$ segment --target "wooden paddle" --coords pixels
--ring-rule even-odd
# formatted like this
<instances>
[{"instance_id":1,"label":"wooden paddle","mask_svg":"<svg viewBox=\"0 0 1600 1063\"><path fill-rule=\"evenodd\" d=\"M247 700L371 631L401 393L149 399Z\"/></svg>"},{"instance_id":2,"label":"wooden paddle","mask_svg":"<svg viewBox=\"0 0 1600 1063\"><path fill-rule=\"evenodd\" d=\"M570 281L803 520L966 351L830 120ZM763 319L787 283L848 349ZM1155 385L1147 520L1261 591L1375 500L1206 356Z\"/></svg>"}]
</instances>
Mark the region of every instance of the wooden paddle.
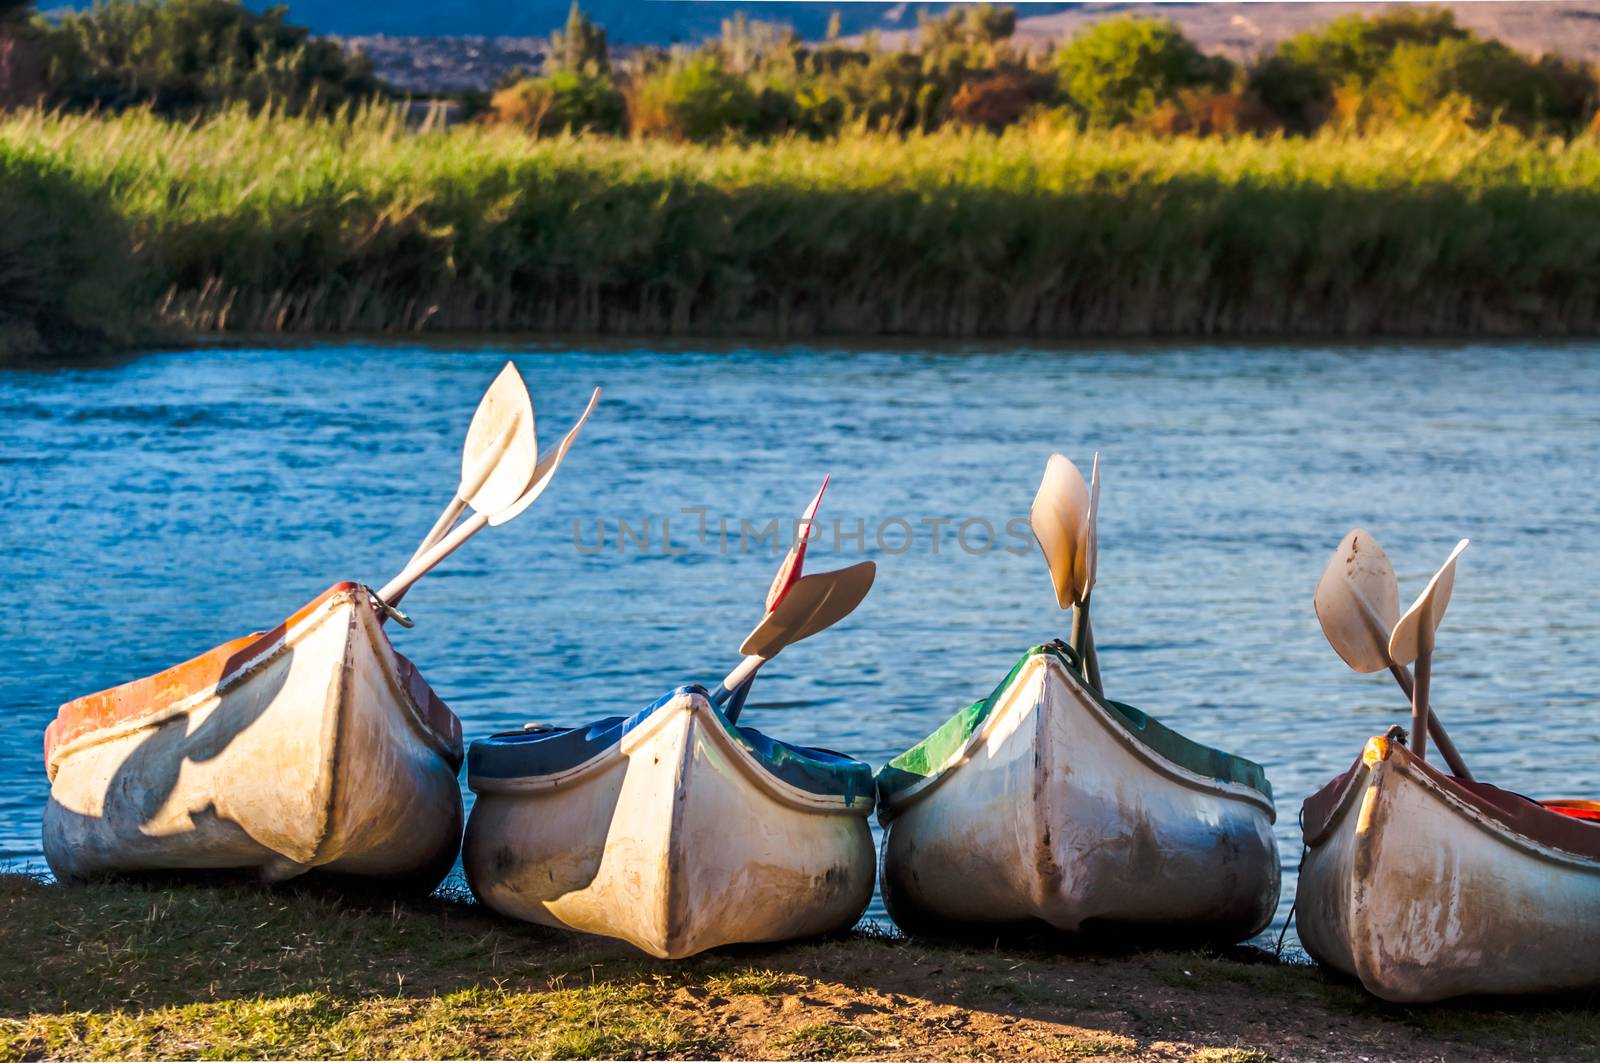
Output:
<instances>
[{"instance_id":1,"label":"wooden paddle","mask_svg":"<svg viewBox=\"0 0 1600 1063\"><path fill-rule=\"evenodd\" d=\"M1080 471L1069 459L1058 453L1051 455L1030 512L1030 525L1048 564L1059 607L1075 609L1069 643L1084 662L1085 674L1097 689L1101 689L1097 661L1093 659L1089 609L1097 562L1096 522L1099 486L1099 456L1097 452L1092 470L1093 489L1086 485Z\"/></svg>"},{"instance_id":2,"label":"wooden paddle","mask_svg":"<svg viewBox=\"0 0 1600 1063\"><path fill-rule=\"evenodd\" d=\"M1415 679L1412 698L1411 751L1419 760L1425 760L1428 721L1430 717L1428 697L1431 678L1431 661L1437 628L1442 621L1453 589L1456 562L1470 542L1462 538L1424 590L1395 626L1388 642L1388 655L1401 667L1415 661Z\"/></svg>"},{"instance_id":3,"label":"wooden paddle","mask_svg":"<svg viewBox=\"0 0 1600 1063\"><path fill-rule=\"evenodd\" d=\"M379 600L391 605L423 576L485 527L502 525L519 515L543 493L600 398L601 389L596 388L585 410L554 451L537 464L523 482L521 491L507 504L490 513L477 508L471 517L411 560L404 569L377 593Z\"/></svg>"},{"instance_id":4,"label":"wooden paddle","mask_svg":"<svg viewBox=\"0 0 1600 1063\"><path fill-rule=\"evenodd\" d=\"M841 570L804 576L795 581L773 610L769 612L741 644L740 652L747 655L721 682L710 697L713 705L722 706L739 687L753 678L759 668L788 646L829 628L850 614L866 596L875 578L875 562L865 561Z\"/></svg>"},{"instance_id":5,"label":"wooden paddle","mask_svg":"<svg viewBox=\"0 0 1600 1063\"><path fill-rule=\"evenodd\" d=\"M508 361L484 394L474 414L463 446L461 479L454 496L413 555L413 561L444 536L469 505L477 512L495 512L513 503L525 489L537 460L536 426L532 402L524 382L513 363Z\"/></svg>"},{"instance_id":6,"label":"wooden paddle","mask_svg":"<svg viewBox=\"0 0 1600 1063\"><path fill-rule=\"evenodd\" d=\"M1341 658L1356 672L1369 673L1388 669L1408 699L1414 700L1414 682L1410 672L1390 655L1389 640L1399 621L1399 591L1393 567L1379 543L1363 528L1355 528L1346 535L1333 554L1315 591L1315 609L1325 637ZM1473 778L1440 720L1429 713L1428 731L1455 776L1469 780Z\"/></svg>"}]
</instances>

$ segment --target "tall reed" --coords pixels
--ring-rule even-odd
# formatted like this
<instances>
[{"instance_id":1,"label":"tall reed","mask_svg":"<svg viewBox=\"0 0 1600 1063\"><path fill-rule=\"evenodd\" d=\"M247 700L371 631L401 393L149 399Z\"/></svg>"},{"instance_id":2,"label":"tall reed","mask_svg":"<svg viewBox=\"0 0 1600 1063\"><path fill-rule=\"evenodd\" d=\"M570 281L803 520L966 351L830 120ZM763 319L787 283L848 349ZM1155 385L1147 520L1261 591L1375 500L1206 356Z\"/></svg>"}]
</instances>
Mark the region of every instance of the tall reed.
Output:
<instances>
[{"instance_id":1,"label":"tall reed","mask_svg":"<svg viewBox=\"0 0 1600 1063\"><path fill-rule=\"evenodd\" d=\"M787 336L898 333L935 336L1592 334L1600 324L1600 141L1537 139L1440 120L1361 136L1329 133L1306 139L1173 139L1035 126L994 134L952 131L904 139L857 135L822 144L803 141L709 147L573 136L534 140L511 129L475 126L415 133L392 112L375 108L332 122L230 112L196 125L175 125L140 112L108 118L25 112L0 120L0 175L28 160L108 203L120 226L88 235L128 261L130 307L163 324L204 331L552 330L614 333Z\"/></svg>"}]
</instances>

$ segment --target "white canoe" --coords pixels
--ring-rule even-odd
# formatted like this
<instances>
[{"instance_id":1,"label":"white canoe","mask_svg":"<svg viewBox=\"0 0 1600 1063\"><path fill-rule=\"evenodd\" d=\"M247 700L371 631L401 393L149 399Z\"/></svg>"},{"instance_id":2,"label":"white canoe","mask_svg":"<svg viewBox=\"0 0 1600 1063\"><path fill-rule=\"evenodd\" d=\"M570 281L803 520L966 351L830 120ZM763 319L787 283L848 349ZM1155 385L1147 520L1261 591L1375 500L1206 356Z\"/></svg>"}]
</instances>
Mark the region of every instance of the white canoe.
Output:
<instances>
[{"instance_id":1,"label":"white canoe","mask_svg":"<svg viewBox=\"0 0 1600 1063\"><path fill-rule=\"evenodd\" d=\"M515 731L471 745L468 779L477 796L467 829L463 859L470 886L481 901L501 913L537 923L619 938L658 958L683 958L723 944L786 940L849 929L864 911L873 890L875 867L868 823L874 792L870 768L841 755L779 743L749 728L736 728L711 705L703 687L682 687L633 717L613 717L582 728Z\"/></svg>"},{"instance_id":2,"label":"white canoe","mask_svg":"<svg viewBox=\"0 0 1600 1063\"><path fill-rule=\"evenodd\" d=\"M1205 940L1237 941L1262 930L1275 910L1281 882L1271 792L1259 765L1191 742L1133 708L1105 701L1088 689L1066 647L1058 643L1031 649L990 697L968 708L879 772L880 818L887 830L883 848L883 889L887 910L906 929L943 931L1041 921L1068 933L1113 926Z\"/></svg>"},{"instance_id":3,"label":"white canoe","mask_svg":"<svg viewBox=\"0 0 1600 1063\"><path fill-rule=\"evenodd\" d=\"M1394 1002L1427 1002L1467 994L1509 994L1592 989L1600 985L1600 884L1600 806L1585 801L1537 802L1486 784L1459 780L1421 762L1394 739L1371 738L1358 762L1306 801L1302 813L1306 850L1297 892L1296 917L1299 935L1308 952L1321 963L1359 979L1371 993Z\"/></svg>"},{"instance_id":4,"label":"white canoe","mask_svg":"<svg viewBox=\"0 0 1600 1063\"><path fill-rule=\"evenodd\" d=\"M51 792L43 823L44 852L55 875L68 881L115 873L251 868L273 882L311 871L382 877L395 889L431 890L453 865L461 834L462 804L457 776L462 757L460 723L385 636L369 591L358 584L341 582L270 631L241 638L164 672L70 702L46 731L45 752Z\"/></svg>"}]
</instances>

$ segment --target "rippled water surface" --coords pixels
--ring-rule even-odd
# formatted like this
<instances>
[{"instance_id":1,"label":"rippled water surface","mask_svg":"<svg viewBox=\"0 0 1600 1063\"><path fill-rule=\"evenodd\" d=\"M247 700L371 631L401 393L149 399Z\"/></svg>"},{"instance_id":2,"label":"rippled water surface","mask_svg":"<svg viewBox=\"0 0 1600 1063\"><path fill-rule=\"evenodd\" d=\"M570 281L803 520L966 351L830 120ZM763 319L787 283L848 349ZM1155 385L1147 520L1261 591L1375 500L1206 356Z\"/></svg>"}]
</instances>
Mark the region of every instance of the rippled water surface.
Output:
<instances>
[{"instance_id":1,"label":"rippled water surface","mask_svg":"<svg viewBox=\"0 0 1600 1063\"><path fill-rule=\"evenodd\" d=\"M339 578L380 583L401 566L455 485L461 436L479 395L508 353L527 377L549 446L600 383L606 397L549 493L517 522L482 534L407 597L418 627L394 635L475 736L532 720L574 720L635 710L677 683L718 679L758 616L775 558L770 544L740 541L740 525L799 514L826 470L833 474L811 571L870 556L881 566L872 596L843 626L789 650L765 671L743 720L779 737L842 749L879 766L999 681L1027 646L1067 632L1039 554L1004 533L1007 520L1025 516L1048 452L1105 456L1096 628L1108 690L1194 737L1263 762L1277 791L1287 913L1299 851L1298 803L1406 710L1389 677L1351 674L1324 643L1310 594L1334 545L1352 524L1368 526L1394 559L1408 601L1462 535L1475 540L1462 565L1435 666L1435 702L1478 776L1536 796L1596 794L1600 754L1600 618L1600 348L1573 346L1391 348L1169 347L1128 350L606 352L332 346L291 350L197 350L45 372L0 372L0 546L0 860L40 863L41 734L60 702L167 666L238 634L270 626Z\"/></svg>"}]
</instances>

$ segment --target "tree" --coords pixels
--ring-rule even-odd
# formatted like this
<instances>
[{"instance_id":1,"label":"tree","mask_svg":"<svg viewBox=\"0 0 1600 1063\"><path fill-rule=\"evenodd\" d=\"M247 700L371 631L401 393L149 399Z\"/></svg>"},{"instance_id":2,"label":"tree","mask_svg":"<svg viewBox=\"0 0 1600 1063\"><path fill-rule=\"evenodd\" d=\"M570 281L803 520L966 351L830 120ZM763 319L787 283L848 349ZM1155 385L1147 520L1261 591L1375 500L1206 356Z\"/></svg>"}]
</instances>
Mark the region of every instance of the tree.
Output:
<instances>
[{"instance_id":1,"label":"tree","mask_svg":"<svg viewBox=\"0 0 1600 1063\"><path fill-rule=\"evenodd\" d=\"M1206 56L1198 50L1170 20L1124 16L1099 22L1061 47L1053 57L1062 89L1093 125L1107 125L1127 122L1150 112L1159 104L1175 99L1181 90L1189 88L1224 88L1231 80L1232 66L1226 59Z\"/></svg>"},{"instance_id":2,"label":"tree","mask_svg":"<svg viewBox=\"0 0 1600 1063\"><path fill-rule=\"evenodd\" d=\"M278 106L290 113L328 113L349 101L373 98L382 91L364 57L347 55L336 40L313 37L307 28L287 23L284 7L268 8L259 14L232 0L110 0L90 10L66 14L43 41L49 57L51 95L67 107L117 108L148 103L168 115L186 114L233 102Z\"/></svg>"},{"instance_id":3,"label":"tree","mask_svg":"<svg viewBox=\"0 0 1600 1063\"><path fill-rule=\"evenodd\" d=\"M573 0L564 30L552 34L549 51L548 68L592 75L604 75L609 73L609 57L606 31L587 17L577 0Z\"/></svg>"}]
</instances>

